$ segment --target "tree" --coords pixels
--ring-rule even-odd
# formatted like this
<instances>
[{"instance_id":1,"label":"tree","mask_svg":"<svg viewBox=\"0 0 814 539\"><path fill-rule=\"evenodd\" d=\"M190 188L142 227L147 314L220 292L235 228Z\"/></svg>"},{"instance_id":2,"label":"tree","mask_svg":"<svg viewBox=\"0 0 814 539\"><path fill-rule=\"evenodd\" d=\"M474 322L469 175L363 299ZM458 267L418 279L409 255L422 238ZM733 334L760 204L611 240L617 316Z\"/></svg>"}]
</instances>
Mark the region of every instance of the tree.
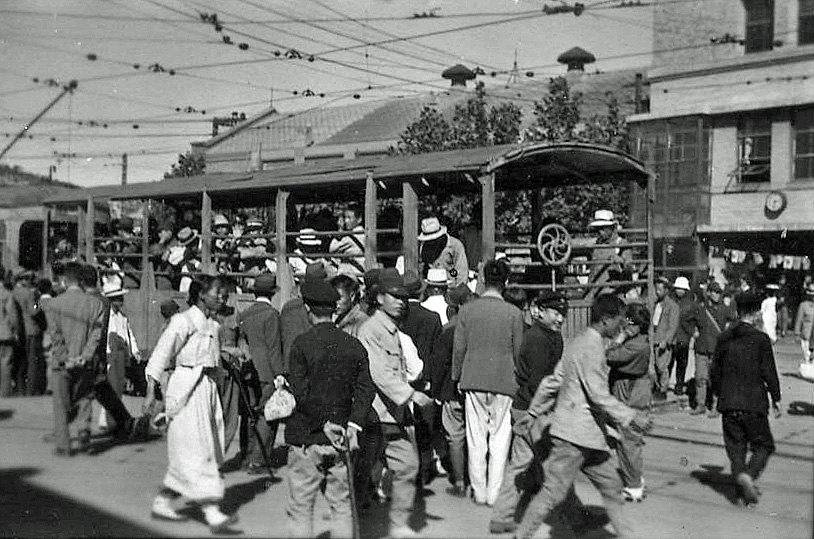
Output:
<instances>
[{"instance_id":1,"label":"tree","mask_svg":"<svg viewBox=\"0 0 814 539\"><path fill-rule=\"evenodd\" d=\"M165 179L177 177L185 177L201 175L205 173L206 164L204 154L188 152L178 155L178 161L172 165L171 170L163 175Z\"/></svg>"},{"instance_id":2,"label":"tree","mask_svg":"<svg viewBox=\"0 0 814 539\"><path fill-rule=\"evenodd\" d=\"M564 76L550 79L548 94L535 104L534 114L536 118L535 123L524 132L524 140L549 142L570 141L581 141L602 144L626 151L630 146L627 126L620 111L618 101L610 91L606 93L606 113L583 120L581 113L582 100L579 94L573 95ZM558 222L570 230L585 230L595 210L600 209L612 209L624 225L628 215L630 191L629 184L598 183L593 184L567 185L542 188L539 193L534 218L541 221L547 219Z\"/></svg>"}]
</instances>

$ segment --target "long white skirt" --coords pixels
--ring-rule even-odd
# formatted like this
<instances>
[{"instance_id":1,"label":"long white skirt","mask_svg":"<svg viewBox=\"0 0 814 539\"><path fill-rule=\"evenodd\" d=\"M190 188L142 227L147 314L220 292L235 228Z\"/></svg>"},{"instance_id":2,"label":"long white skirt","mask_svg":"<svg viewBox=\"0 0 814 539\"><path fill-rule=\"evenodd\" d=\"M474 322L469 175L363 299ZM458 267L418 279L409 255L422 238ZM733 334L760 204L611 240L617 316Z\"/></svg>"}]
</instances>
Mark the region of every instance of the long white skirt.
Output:
<instances>
[{"instance_id":1,"label":"long white skirt","mask_svg":"<svg viewBox=\"0 0 814 539\"><path fill-rule=\"evenodd\" d=\"M171 419L167 430L168 468L164 480L164 485L191 500L199 502L217 502L223 498L225 487L219 468L223 462L224 444L224 423L220 399L215 382L202 372L201 368L192 368L177 367L167 383L166 400L169 409L173 403L187 402Z\"/></svg>"}]
</instances>

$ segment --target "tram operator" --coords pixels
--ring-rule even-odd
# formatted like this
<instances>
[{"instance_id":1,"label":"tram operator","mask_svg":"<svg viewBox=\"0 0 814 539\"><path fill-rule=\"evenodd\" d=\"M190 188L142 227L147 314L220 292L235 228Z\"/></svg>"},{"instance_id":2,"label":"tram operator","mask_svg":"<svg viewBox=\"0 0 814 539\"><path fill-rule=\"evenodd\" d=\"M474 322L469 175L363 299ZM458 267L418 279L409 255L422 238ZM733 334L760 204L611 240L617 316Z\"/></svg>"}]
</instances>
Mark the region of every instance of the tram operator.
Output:
<instances>
[{"instance_id":1,"label":"tram operator","mask_svg":"<svg viewBox=\"0 0 814 539\"><path fill-rule=\"evenodd\" d=\"M590 283L601 283L609 281L626 281L634 279L636 270L633 261L633 253L631 249L617 247L618 244L623 244L627 241L619 234L619 223L612 211L605 209L595 211L593 221L587 226L595 232L597 245L607 245L607 247L598 248L593 251L593 260L598 261L605 260L609 263L593 266L590 278ZM615 289L611 287L607 287L596 293L622 293L638 295L636 289L626 290Z\"/></svg>"}]
</instances>

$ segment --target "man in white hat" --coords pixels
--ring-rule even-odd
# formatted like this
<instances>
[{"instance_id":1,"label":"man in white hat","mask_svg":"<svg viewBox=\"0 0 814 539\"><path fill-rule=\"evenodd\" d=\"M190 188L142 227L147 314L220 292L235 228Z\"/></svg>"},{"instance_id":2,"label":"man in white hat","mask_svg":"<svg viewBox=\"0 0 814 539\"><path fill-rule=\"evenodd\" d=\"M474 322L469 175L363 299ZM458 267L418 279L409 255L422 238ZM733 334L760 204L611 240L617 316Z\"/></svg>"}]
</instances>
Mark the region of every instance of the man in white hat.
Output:
<instances>
[{"instance_id":1,"label":"man in white hat","mask_svg":"<svg viewBox=\"0 0 814 539\"><path fill-rule=\"evenodd\" d=\"M124 309L124 297L127 292L119 283L109 282L103 285L103 296L108 299L110 308L106 349L108 380L119 398L123 395L126 382L126 369L132 363L141 363L141 353ZM107 418L104 408L99 417L99 428L107 428Z\"/></svg>"},{"instance_id":2,"label":"man in white hat","mask_svg":"<svg viewBox=\"0 0 814 539\"><path fill-rule=\"evenodd\" d=\"M421 232L418 236L419 246L419 258L423 275L427 274L428 270L434 268L441 268L447 271L450 281L450 286L456 286L467 281L469 268L464 246L459 240L449 235L446 226L442 226L437 217L429 217L421 220Z\"/></svg>"},{"instance_id":3,"label":"man in white hat","mask_svg":"<svg viewBox=\"0 0 814 539\"><path fill-rule=\"evenodd\" d=\"M592 266L592 270L590 278L590 283L598 283L609 281L629 280L633 278L634 267L632 263L633 254L630 248L623 249L616 245L627 242L619 233L619 223L612 210L602 209L594 211L594 217L588 226L595 233L596 245L606 245L606 247L594 249L592 256L593 261L607 260L608 264ZM617 291L612 288L606 288L596 293L613 293Z\"/></svg>"},{"instance_id":4,"label":"man in white hat","mask_svg":"<svg viewBox=\"0 0 814 539\"><path fill-rule=\"evenodd\" d=\"M442 327L448 323L448 318L447 313L448 303L445 296L448 289L448 275L446 270L442 268L433 268L428 271L426 280L425 299L421 304L425 308L438 314L441 320Z\"/></svg>"},{"instance_id":5,"label":"man in white hat","mask_svg":"<svg viewBox=\"0 0 814 539\"><path fill-rule=\"evenodd\" d=\"M703 328L703 315L698 304L691 293L689 280L685 277L679 275L673 285L679 308L679 324L675 337L673 355L668 373L674 363L676 379L674 389L674 394L680 397L684 396L685 378L688 362L690 342L696 331L700 332Z\"/></svg>"}]
</instances>

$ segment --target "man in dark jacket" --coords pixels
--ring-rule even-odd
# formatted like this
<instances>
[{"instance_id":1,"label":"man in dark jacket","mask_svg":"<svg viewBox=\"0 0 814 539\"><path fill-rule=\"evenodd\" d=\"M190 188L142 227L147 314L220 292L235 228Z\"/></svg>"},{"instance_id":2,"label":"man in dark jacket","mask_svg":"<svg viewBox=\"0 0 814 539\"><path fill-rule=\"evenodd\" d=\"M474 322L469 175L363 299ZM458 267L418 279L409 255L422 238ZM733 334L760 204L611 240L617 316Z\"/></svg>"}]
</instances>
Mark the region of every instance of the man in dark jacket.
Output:
<instances>
[{"instance_id":1,"label":"man in dark jacket","mask_svg":"<svg viewBox=\"0 0 814 539\"><path fill-rule=\"evenodd\" d=\"M723 437L733 476L747 505L757 503L759 492L754 483L764 469L775 447L767 416L769 405L767 391L771 396L775 417L779 417L781 395L772 346L768 336L754 326L760 321L761 298L757 295L747 292L738 297L738 311L740 321L720 335L715 350L711 377L713 394L718 397L718 410L722 415ZM752 451L751 458L746 462L748 448Z\"/></svg>"},{"instance_id":2,"label":"man in dark jacket","mask_svg":"<svg viewBox=\"0 0 814 539\"><path fill-rule=\"evenodd\" d=\"M261 274L255 279L254 290L256 301L238 316L238 328L247 345L253 367L256 372L257 387L256 404L261 411L276 387L282 387L286 382L284 375L289 371L283 361L281 340L279 315L271 304L271 299L277 288L275 274ZM252 474L266 473L262 450L255 436L249 436L247 452L248 456L247 473ZM269 424L262 420L257 422L257 429L268 452L272 449L276 435L278 423Z\"/></svg>"},{"instance_id":3,"label":"man in dark jacket","mask_svg":"<svg viewBox=\"0 0 814 539\"><path fill-rule=\"evenodd\" d=\"M701 315L700 309L691 292L689 281L686 277L681 276L675 279L674 288L680 313L678 329L676 333L670 370L675 363L675 379L674 394L679 397L684 396L685 375L688 363L690 341L700 325Z\"/></svg>"},{"instance_id":4,"label":"man in dark jacket","mask_svg":"<svg viewBox=\"0 0 814 539\"><path fill-rule=\"evenodd\" d=\"M281 310L280 320L283 360L288 363L291 346L296 338L312 327L304 305L304 300L300 297L294 297L287 302ZM316 280L325 281L328 277L325 267L321 262L310 263L306 268L303 283Z\"/></svg>"},{"instance_id":5,"label":"man in dark jacket","mask_svg":"<svg viewBox=\"0 0 814 539\"><path fill-rule=\"evenodd\" d=\"M323 280L304 282L301 292L313 327L296 339L292 345L290 360L291 389L296 401L296 409L286 423L286 441L289 445L288 498L286 512L289 517L290 532L292 537L313 537L313 516L314 504L321 482L325 480L325 495L331 510L331 537L353 537L352 512L347 467L348 452L358 448L358 437L375 394L366 351L359 341L336 327L331 321L339 296L330 284Z\"/></svg>"}]
</instances>

